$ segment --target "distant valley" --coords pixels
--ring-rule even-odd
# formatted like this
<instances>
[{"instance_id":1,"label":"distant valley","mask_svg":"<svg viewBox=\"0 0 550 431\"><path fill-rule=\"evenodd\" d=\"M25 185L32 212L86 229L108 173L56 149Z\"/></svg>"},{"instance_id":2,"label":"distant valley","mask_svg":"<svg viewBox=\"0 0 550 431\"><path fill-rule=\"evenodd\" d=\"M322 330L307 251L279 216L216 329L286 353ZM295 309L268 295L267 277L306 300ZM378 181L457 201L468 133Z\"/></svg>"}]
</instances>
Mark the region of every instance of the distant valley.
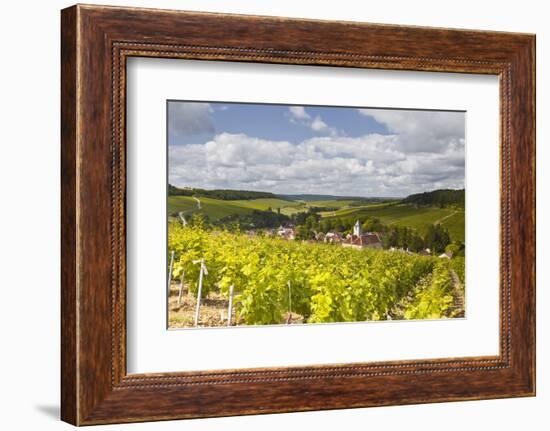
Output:
<instances>
[{"instance_id":1,"label":"distant valley","mask_svg":"<svg viewBox=\"0 0 550 431\"><path fill-rule=\"evenodd\" d=\"M340 222L345 227L359 220L376 219L386 226L401 226L413 229L422 235L431 225L438 224L447 229L452 240L464 242L465 231L464 190L436 190L408 196L402 199L378 197L348 197L329 195L295 194L276 195L272 193L240 190L211 190L192 188L180 188L169 185L168 214L172 219L181 216L189 218L198 214L204 215L211 223L218 224L241 222L244 227L251 226L272 227L312 213L321 222L336 224Z\"/></svg>"}]
</instances>

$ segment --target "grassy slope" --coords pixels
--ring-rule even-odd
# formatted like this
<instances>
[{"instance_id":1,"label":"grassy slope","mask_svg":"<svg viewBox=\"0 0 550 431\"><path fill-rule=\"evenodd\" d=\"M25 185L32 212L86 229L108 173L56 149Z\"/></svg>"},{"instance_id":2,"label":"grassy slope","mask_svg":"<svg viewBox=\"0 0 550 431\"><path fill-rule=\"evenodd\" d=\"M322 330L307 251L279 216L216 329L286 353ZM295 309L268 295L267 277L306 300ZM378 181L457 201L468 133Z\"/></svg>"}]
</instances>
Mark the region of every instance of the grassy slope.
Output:
<instances>
[{"instance_id":1,"label":"grassy slope","mask_svg":"<svg viewBox=\"0 0 550 431\"><path fill-rule=\"evenodd\" d=\"M325 216L334 217L372 216L380 219L383 223L391 225L394 224L413 228L423 233L428 225L438 222L448 229L452 239L457 240L464 241L464 211L452 209L452 208L416 207L412 205L404 204L397 205L377 204L372 204L366 206L344 209L334 212L324 214Z\"/></svg>"},{"instance_id":2,"label":"grassy slope","mask_svg":"<svg viewBox=\"0 0 550 431\"><path fill-rule=\"evenodd\" d=\"M447 228L453 240L456 239L465 242L465 216L464 211L459 211L441 222L441 224L446 228Z\"/></svg>"},{"instance_id":3,"label":"grassy slope","mask_svg":"<svg viewBox=\"0 0 550 431\"><path fill-rule=\"evenodd\" d=\"M209 216L211 221L215 221L226 216L234 214L246 214L252 212L252 208L248 208L238 205L231 204L232 201L219 200L208 198L200 198L201 204L201 212ZM189 215L198 212L197 202L193 197L181 196L168 196L168 213L170 214L181 211Z\"/></svg>"},{"instance_id":4,"label":"grassy slope","mask_svg":"<svg viewBox=\"0 0 550 431\"><path fill-rule=\"evenodd\" d=\"M308 211L309 207L326 207L343 208L357 201L349 200L330 200L310 201L306 202L300 201L293 201L278 199L257 199L253 200L245 200L231 201L232 204L239 205L244 207L262 210L267 210L270 206L274 212L277 208L281 208L281 213L290 216L295 213Z\"/></svg>"},{"instance_id":5,"label":"grassy slope","mask_svg":"<svg viewBox=\"0 0 550 431\"><path fill-rule=\"evenodd\" d=\"M356 202L358 202L354 200L321 200L317 201L310 201L306 203L310 207L325 207L342 208L350 205Z\"/></svg>"},{"instance_id":6,"label":"grassy slope","mask_svg":"<svg viewBox=\"0 0 550 431\"><path fill-rule=\"evenodd\" d=\"M291 215L296 212L307 211L307 206L325 206L340 207L340 210L322 213L322 217L341 217L370 216L379 218L383 223L390 225L394 224L413 228L423 233L428 225L439 222L448 229L452 239L464 241L464 211L448 208L422 207L417 208L407 204L392 205L376 203L358 207L346 207L351 201L313 201L306 204L302 202L273 199L239 200L235 201L201 198L201 211L209 216L210 220L215 221L228 215L250 213L253 209L263 210L281 208L281 212L286 215ZM182 196L169 196L168 201L168 210L169 214L181 211L188 215L198 211L196 200L192 197Z\"/></svg>"},{"instance_id":7,"label":"grassy slope","mask_svg":"<svg viewBox=\"0 0 550 431\"><path fill-rule=\"evenodd\" d=\"M318 213L323 217L347 217L359 214L359 215L363 214L363 210L370 211L376 208L384 208L389 205L386 203L372 203L363 205L350 207L344 206L340 209L335 211L327 211Z\"/></svg>"},{"instance_id":8,"label":"grassy slope","mask_svg":"<svg viewBox=\"0 0 550 431\"><path fill-rule=\"evenodd\" d=\"M274 210L280 206L283 213L288 215L286 211L303 204L299 202L288 201L277 199L273 199L235 200L222 200L200 197L201 207L201 212L209 216L211 221L215 221L226 216L234 214L245 214L250 213L254 210L266 210L270 207ZM197 201L193 197L181 196L168 196L168 214L182 211L186 214L190 215L198 211Z\"/></svg>"},{"instance_id":9,"label":"grassy slope","mask_svg":"<svg viewBox=\"0 0 550 431\"><path fill-rule=\"evenodd\" d=\"M252 200L243 200L225 201L232 204L247 208L262 210L266 210L271 207L274 211L278 208L294 207L302 205L300 202L283 200L279 199L254 199Z\"/></svg>"}]
</instances>

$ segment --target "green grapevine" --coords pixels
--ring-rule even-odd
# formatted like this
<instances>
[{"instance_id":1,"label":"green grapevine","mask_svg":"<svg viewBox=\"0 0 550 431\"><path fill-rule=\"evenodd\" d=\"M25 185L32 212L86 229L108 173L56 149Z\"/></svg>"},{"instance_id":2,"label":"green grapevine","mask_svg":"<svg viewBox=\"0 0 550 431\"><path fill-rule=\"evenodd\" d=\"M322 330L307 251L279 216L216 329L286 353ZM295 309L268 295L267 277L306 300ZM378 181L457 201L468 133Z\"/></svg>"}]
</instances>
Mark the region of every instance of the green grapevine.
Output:
<instances>
[{"instance_id":1,"label":"green grapevine","mask_svg":"<svg viewBox=\"0 0 550 431\"><path fill-rule=\"evenodd\" d=\"M184 273L192 292L196 295L200 266L193 262L204 258L209 273L204 279L203 296L214 290L227 297L230 286L234 286L235 295L234 303L239 321L251 325L284 323L284 316L290 312L303 316L304 322L313 323L363 321L387 319L393 307L429 278L432 286L421 291L423 296L407 310L405 318L418 318L422 315L433 316L444 313L448 305L449 287L444 268L448 272L449 262L444 263L435 257L371 249L352 249L330 244L283 240L278 238L208 229L199 223L190 228L174 223L169 223L168 249L175 252L173 278L177 279ZM454 269L459 274L460 260ZM428 290L433 297L428 297Z\"/></svg>"}]
</instances>

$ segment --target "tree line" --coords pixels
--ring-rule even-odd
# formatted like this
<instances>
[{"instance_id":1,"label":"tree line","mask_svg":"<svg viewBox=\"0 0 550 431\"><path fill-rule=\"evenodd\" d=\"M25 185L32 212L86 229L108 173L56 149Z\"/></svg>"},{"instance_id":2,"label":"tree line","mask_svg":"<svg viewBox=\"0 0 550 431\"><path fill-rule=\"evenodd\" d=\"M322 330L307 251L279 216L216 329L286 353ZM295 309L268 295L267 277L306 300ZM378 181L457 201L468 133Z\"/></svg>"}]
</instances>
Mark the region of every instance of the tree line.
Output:
<instances>
[{"instance_id":1,"label":"tree line","mask_svg":"<svg viewBox=\"0 0 550 431\"><path fill-rule=\"evenodd\" d=\"M437 190L410 195L401 201L403 203L425 206L438 206L441 208L452 206L463 208L465 207L465 190L463 189L456 190L452 189L441 189Z\"/></svg>"},{"instance_id":2,"label":"tree line","mask_svg":"<svg viewBox=\"0 0 550 431\"><path fill-rule=\"evenodd\" d=\"M227 200L241 200L266 199L274 199L278 197L272 193L241 190L219 189L209 190L198 188L179 188L170 184L168 186L168 196L191 196L206 197L214 199Z\"/></svg>"},{"instance_id":3,"label":"tree line","mask_svg":"<svg viewBox=\"0 0 550 431\"><path fill-rule=\"evenodd\" d=\"M322 218L318 213L317 208L311 208L306 212L302 212L287 216L279 212L256 210L246 214L234 214L225 217L212 224L206 214L194 214L190 220L191 226L200 219L200 223L222 226L231 231L275 229L282 225L294 225L297 240L314 240L319 233L337 232L345 236L352 233L356 221L360 222L363 232L375 232L379 234L382 241L383 248L388 249L393 247L416 252L428 249L433 253L452 252L453 256L464 256L464 244L459 241L453 242L447 229L440 224L430 225L424 233L410 227L384 224L379 218L368 216L340 218Z\"/></svg>"},{"instance_id":4,"label":"tree line","mask_svg":"<svg viewBox=\"0 0 550 431\"><path fill-rule=\"evenodd\" d=\"M430 225L425 232L421 233L410 227L394 225L386 225L378 218L369 216L341 218L321 218L314 207L307 212L299 213L293 216L296 226L297 239L313 239L317 233L339 232L344 235L351 233L356 222L360 221L363 232L375 232L380 234L384 249L395 247L417 252L427 249L434 253L442 253L446 251L452 251L454 255L464 255L464 245L460 242L453 243L447 229L440 224Z\"/></svg>"}]
</instances>

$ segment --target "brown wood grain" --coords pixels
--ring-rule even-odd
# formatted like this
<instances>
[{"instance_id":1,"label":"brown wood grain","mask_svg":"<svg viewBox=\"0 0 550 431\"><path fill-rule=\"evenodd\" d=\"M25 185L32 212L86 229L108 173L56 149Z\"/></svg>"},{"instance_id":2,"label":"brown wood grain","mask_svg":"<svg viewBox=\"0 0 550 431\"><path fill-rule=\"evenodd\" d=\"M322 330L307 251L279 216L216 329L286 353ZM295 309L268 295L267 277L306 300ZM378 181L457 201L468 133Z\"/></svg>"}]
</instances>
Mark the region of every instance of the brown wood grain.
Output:
<instances>
[{"instance_id":1,"label":"brown wood grain","mask_svg":"<svg viewBox=\"0 0 550 431\"><path fill-rule=\"evenodd\" d=\"M62 316L61 335L61 417L71 423L77 423L78 398L77 391L77 320L76 243L76 216L77 212L76 197L76 66L77 59L76 44L76 8L67 9L62 15L61 28L61 190L61 253L62 257L61 274L61 312Z\"/></svg>"},{"instance_id":2,"label":"brown wood grain","mask_svg":"<svg viewBox=\"0 0 550 431\"><path fill-rule=\"evenodd\" d=\"M199 417L329 409L532 395L535 391L535 76L535 36L523 34L230 15L79 5L63 10L61 39L62 53L62 155L62 419L76 425ZM127 375L125 352L125 246L125 141L126 58L136 56L228 61L494 74L501 77L501 283L501 347L499 357L444 358L437 360L391 362L300 367Z\"/></svg>"}]
</instances>

